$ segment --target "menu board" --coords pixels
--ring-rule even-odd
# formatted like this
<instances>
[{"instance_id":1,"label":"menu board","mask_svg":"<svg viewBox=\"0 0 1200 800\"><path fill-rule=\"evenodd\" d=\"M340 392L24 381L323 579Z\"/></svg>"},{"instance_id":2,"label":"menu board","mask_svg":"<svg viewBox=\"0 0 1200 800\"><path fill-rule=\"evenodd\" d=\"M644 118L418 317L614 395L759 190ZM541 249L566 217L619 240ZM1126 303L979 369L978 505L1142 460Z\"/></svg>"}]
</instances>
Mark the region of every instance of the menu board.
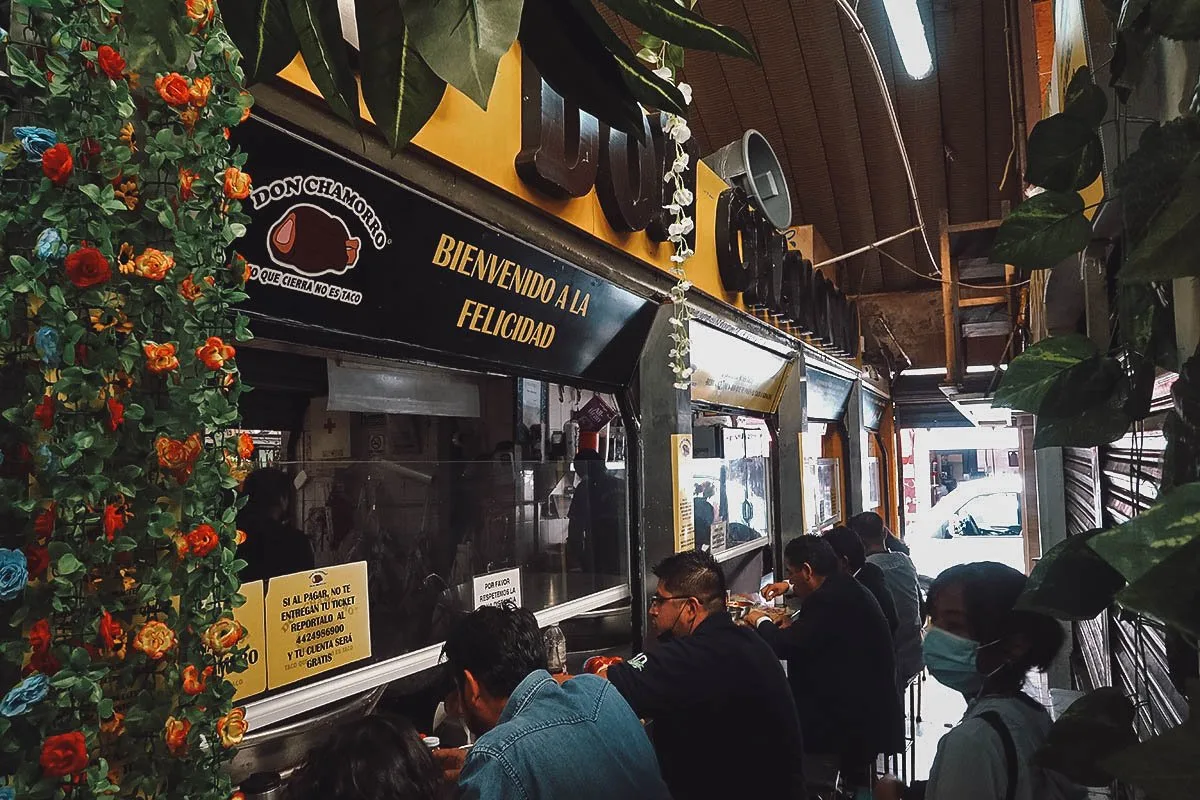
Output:
<instances>
[{"instance_id":1,"label":"menu board","mask_svg":"<svg viewBox=\"0 0 1200 800\"><path fill-rule=\"evenodd\" d=\"M239 673L225 673L225 679L235 687L234 702L264 692L267 687L267 663L264 653L266 639L264 597L264 584L262 579L241 585L239 592L245 597L245 603L233 611L234 619L244 628L245 632L242 642L247 648L246 653L247 669Z\"/></svg>"},{"instance_id":2,"label":"menu board","mask_svg":"<svg viewBox=\"0 0 1200 800\"><path fill-rule=\"evenodd\" d=\"M371 656L367 563L361 561L278 577L271 579L266 598L266 628L267 676L269 687L275 689L346 665Z\"/></svg>"},{"instance_id":3,"label":"menu board","mask_svg":"<svg viewBox=\"0 0 1200 800\"><path fill-rule=\"evenodd\" d=\"M695 549L695 534L693 497L693 466L692 461L693 443L691 434L673 434L671 438L673 487L675 552L685 552Z\"/></svg>"}]
</instances>

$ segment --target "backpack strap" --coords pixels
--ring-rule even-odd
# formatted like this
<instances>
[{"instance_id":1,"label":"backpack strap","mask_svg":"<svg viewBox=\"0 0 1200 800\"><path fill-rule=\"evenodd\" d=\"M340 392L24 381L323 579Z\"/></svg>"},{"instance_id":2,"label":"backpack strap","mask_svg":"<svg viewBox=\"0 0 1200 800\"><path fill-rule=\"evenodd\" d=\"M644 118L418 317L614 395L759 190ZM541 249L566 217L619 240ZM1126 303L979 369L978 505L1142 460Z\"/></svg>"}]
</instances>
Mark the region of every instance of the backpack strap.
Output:
<instances>
[{"instance_id":1,"label":"backpack strap","mask_svg":"<svg viewBox=\"0 0 1200 800\"><path fill-rule=\"evenodd\" d=\"M998 713L990 710L981 713L977 716L986 722L1000 738L1005 755L1007 775L1007 788L1004 800L1014 800L1016 795L1018 776L1018 764L1015 744L1009 731Z\"/></svg>"}]
</instances>

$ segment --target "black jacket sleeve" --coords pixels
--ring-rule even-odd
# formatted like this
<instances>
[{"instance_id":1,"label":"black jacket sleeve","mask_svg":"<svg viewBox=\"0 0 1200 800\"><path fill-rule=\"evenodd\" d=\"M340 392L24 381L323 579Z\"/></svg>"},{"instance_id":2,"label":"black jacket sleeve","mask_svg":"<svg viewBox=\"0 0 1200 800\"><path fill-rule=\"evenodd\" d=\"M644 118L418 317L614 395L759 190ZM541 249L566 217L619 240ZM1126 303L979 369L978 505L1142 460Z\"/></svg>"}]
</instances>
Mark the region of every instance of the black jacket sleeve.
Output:
<instances>
[{"instance_id":1,"label":"black jacket sleeve","mask_svg":"<svg viewBox=\"0 0 1200 800\"><path fill-rule=\"evenodd\" d=\"M770 621L764 621L755 628L760 635L770 646L780 660L806 659L824 647L829 636L829 630L822 609L816 607L811 597L809 603L813 605L803 611L797 619L787 628L781 628Z\"/></svg>"},{"instance_id":2,"label":"black jacket sleeve","mask_svg":"<svg viewBox=\"0 0 1200 800\"><path fill-rule=\"evenodd\" d=\"M693 693L693 682L698 679L693 660L687 657L684 642L668 642L651 653L642 654L630 662L613 664L607 671L608 679L640 718L650 719L667 710L676 709L688 702ZM634 665L641 661L640 667Z\"/></svg>"}]
</instances>

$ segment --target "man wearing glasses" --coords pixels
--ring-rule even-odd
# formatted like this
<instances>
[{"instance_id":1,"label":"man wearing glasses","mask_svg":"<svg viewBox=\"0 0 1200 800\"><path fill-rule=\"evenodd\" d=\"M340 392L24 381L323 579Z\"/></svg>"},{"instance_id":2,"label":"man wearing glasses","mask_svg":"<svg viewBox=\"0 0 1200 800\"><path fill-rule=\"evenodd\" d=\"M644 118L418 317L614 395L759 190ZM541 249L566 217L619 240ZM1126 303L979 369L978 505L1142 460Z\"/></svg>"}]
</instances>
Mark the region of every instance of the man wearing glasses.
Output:
<instances>
[{"instance_id":1,"label":"man wearing glasses","mask_svg":"<svg viewBox=\"0 0 1200 800\"><path fill-rule=\"evenodd\" d=\"M725 800L735 797L769 797L773 800L797 800L804 798L803 747L795 703L779 661L766 643L750 630L736 625L726 610L726 584L720 565L706 552L694 551L670 556L653 569L659 583L650 600L649 615L660 646L625 663L612 664L605 674L639 716L652 721L651 734L665 781L675 800ZM747 756L754 762L747 769Z\"/></svg>"}]
</instances>

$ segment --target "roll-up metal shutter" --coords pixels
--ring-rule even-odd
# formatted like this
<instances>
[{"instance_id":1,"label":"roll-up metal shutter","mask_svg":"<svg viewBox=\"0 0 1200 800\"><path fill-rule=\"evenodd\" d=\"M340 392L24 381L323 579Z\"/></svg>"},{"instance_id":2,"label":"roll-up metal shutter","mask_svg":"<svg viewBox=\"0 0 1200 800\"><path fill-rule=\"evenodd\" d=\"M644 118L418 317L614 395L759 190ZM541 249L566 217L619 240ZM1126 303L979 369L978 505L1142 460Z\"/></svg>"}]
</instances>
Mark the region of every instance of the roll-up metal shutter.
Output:
<instances>
[{"instance_id":1,"label":"roll-up metal shutter","mask_svg":"<svg viewBox=\"0 0 1200 800\"><path fill-rule=\"evenodd\" d=\"M1067 535L1079 535L1102 525L1102 509L1100 499L1099 455L1096 448L1065 448L1063 454ZM1110 614L1106 611L1094 619L1075 622L1075 649L1072 655L1077 674L1088 689L1112 685L1113 677L1109 634Z\"/></svg>"},{"instance_id":2,"label":"roll-up metal shutter","mask_svg":"<svg viewBox=\"0 0 1200 800\"><path fill-rule=\"evenodd\" d=\"M1168 663L1167 632L1160 624L1144 618L1110 611L1108 627L1114 685L1134 699L1138 710L1139 732L1146 737L1176 726L1187 716L1187 702L1172 683ZM1103 527L1111 527L1125 522L1153 505L1158 497L1166 441L1162 429L1169 398L1170 380L1159 380L1151 416L1120 439L1099 449L1099 482Z\"/></svg>"}]
</instances>

